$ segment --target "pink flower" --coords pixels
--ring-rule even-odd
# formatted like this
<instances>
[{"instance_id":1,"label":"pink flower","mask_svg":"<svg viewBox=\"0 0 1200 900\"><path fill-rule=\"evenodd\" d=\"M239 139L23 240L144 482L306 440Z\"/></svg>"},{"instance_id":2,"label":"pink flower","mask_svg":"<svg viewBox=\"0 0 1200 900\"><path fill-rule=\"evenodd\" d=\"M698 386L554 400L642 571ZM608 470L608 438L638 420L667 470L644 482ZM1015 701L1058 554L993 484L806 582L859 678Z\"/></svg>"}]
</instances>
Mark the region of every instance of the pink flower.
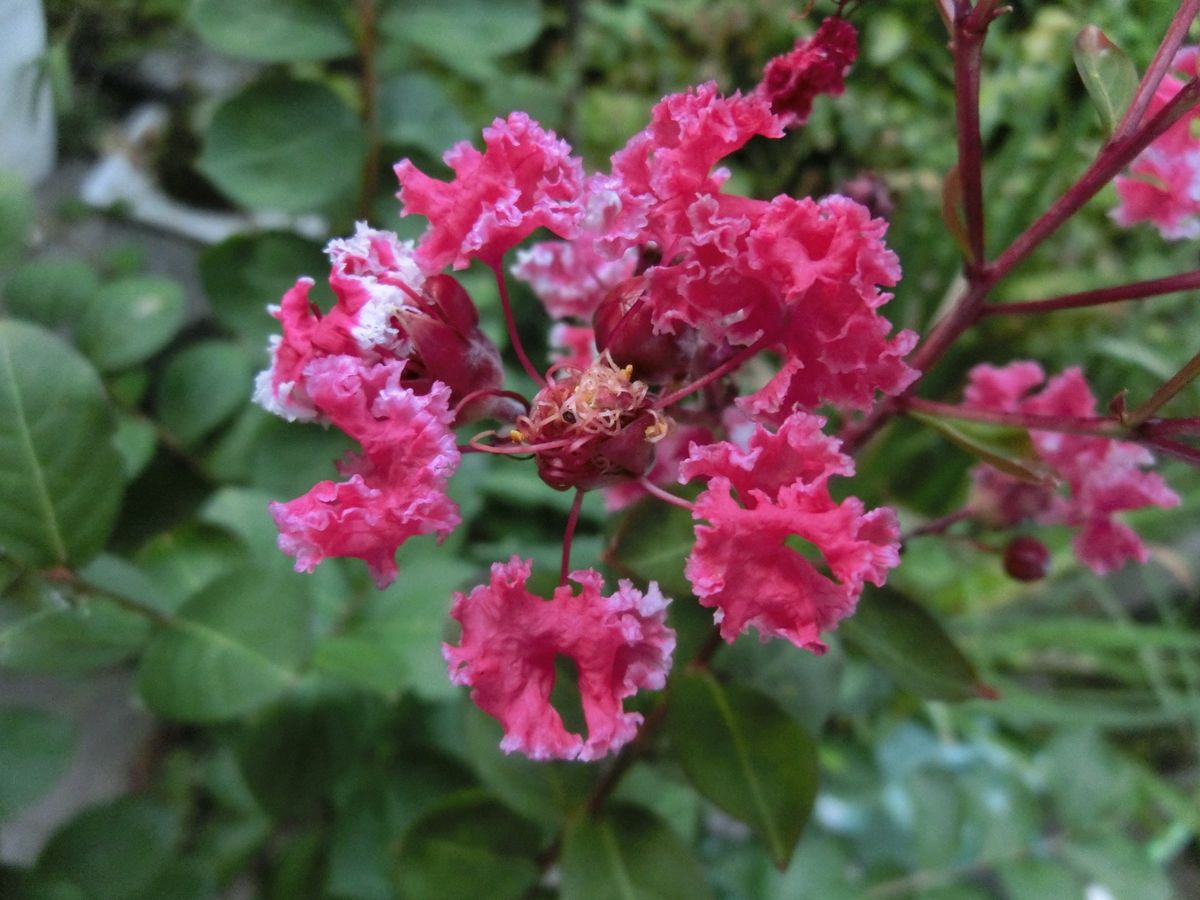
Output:
<instances>
[{"instance_id":1,"label":"pink flower","mask_svg":"<svg viewBox=\"0 0 1200 900\"><path fill-rule=\"evenodd\" d=\"M391 361L367 366L353 356L329 356L311 362L306 371L306 391L322 414L361 444L362 454L352 454L338 466L346 482L323 481L292 502L270 504L270 509L280 531L279 547L296 558L296 570L310 572L326 557L357 557L363 559L380 588L390 583L396 576L395 552L410 536L435 533L442 539L460 523L457 505L446 496L445 487L460 458L450 426L449 389L436 382L427 394L418 395L401 384L404 363Z\"/></svg>"},{"instance_id":2,"label":"pink flower","mask_svg":"<svg viewBox=\"0 0 1200 900\"><path fill-rule=\"evenodd\" d=\"M601 253L595 240L580 239L573 241L543 241L518 252L511 274L529 285L553 318L574 318L589 320L609 290L632 274L636 263L636 252L631 250L616 259L610 259Z\"/></svg>"},{"instance_id":3,"label":"pink flower","mask_svg":"<svg viewBox=\"0 0 1200 900\"><path fill-rule=\"evenodd\" d=\"M453 403L472 393L498 388L503 378L499 352L479 328L478 312L464 289L449 275L424 276L416 264L412 242L399 242L394 234L358 224L354 237L330 241L326 251L332 263L330 282L337 301L329 313L322 313L308 297L312 279L302 278L271 311L283 324L282 336L274 337L270 347L272 366L259 376L255 399L265 408L288 419L322 420L322 413L315 408L305 386L305 371L312 361L334 355L354 355L366 362L407 359L403 374L406 386L424 394L438 381L451 387ZM460 410L460 420L511 411L509 402L485 396Z\"/></svg>"},{"instance_id":4,"label":"pink flower","mask_svg":"<svg viewBox=\"0 0 1200 900\"><path fill-rule=\"evenodd\" d=\"M776 635L820 654L827 648L818 635L852 612L866 582L883 585L888 570L899 564L899 533L895 514L885 507L867 512L855 496L836 504L828 492L830 477L853 474L853 461L840 452L840 442L821 433L825 419L797 412L783 421L774 434L758 425L745 448L726 442L696 447L681 468L681 482L708 475L707 487L697 498L693 515L712 524L696 526L697 541L685 570L702 605L714 608L723 639L730 642L752 625L764 639ZM791 537L804 539L816 555L815 560L788 545Z\"/></svg>"},{"instance_id":5,"label":"pink flower","mask_svg":"<svg viewBox=\"0 0 1200 900\"><path fill-rule=\"evenodd\" d=\"M1200 116L1200 106L1183 116L1144 150L1131 164L1131 176L1116 177L1115 184L1120 202L1111 215L1119 225L1126 227L1147 221L1157 227L1164 238L1172 239L1200 237L1200 137L1196 131ZM1156 114L1183 89L1184 79L1167 74L1159 85L1147 113L1147 118ZM1172 67L1181 77L1190 78L1197 74L1197 57L1200 48L1190 47L1179 51Z\"/></svg>"},{"instance_id":6,"label":"pink flower","mask_svg":"<svg viewBox=\"0 0 1200 900\"><path fill-rule=\"evenodd\" d=\"M416 257L423 270L432 274L452 263L455 268L465 268L474 257L495 268L504 254L541 226L562 237L573 237L582 214L583 173L581 161L571 156L569 146L521 112L514 112L484 130L485 151L481 153L465 141L458 143L443 158L456 174L452 182L444 182L427 176L406 159L396 164L395 171L402 188L398 195L406 214L419 213L431 221L417 248Z\"/></svg>"},{"instance_id":7,"label":"pink flower","mask_svg":"<svg viewBox=\"0 0 1200 900\"><path fill-rule=\"evenodd\" d=\"M803 124L809 116L814 98L822 94L839 95L843 93L845 75L857 56L857 33L849 22L840 18L826 18L811 38L797 40L792 50L769 61L764 69L762 80L755 92L769 101L772 109L785 127Z\"/></svg>"},{"instance_id":8,"label":"pink flower","mask_svg":"<svg viewBox=\"0 0 1200 900\"><path fill-rule=\"evenodd\" d=\"M1180 500L1157 473L1140 471L1154 462L1153 454L1136 444L1098 436L1034 430L1029 432L1037 457L1067 487L1065 496L1054 487L1027 484L987 466L975 467L972 505L1000 524L1011 525L1024 519L1079 528L1073 543L1077 558L1099 574L1112 571L1131 559L1145 563L1149 553L1134 531L1114 518L1115 513L1149 506L1172 507ZM1046 379L1040 365L1022 360L999 368L984 364L970 370L963 406L1069 419L1096 416L1096 400L1078 368L1072 367L1049 381L1039 393L1031 392Z\"/></svg>"},{"instance_id":9,"label":"pink flower","mask_svg":"<svg viewBox=\"0 0 1200 900\"><path fill-rule=\"evenodd\" d=\"M456 596L451 614L463 627L459 645L442 645L452 682L471 686L472 701L503 724L505 735L500 747L506 752L520 751L535 759L596 759L620 748L635 735L643 716L623 711L623 701L642 688L656 690L664 686L675 643L674 632L665 625L666 600L652 581L644 595L623 579L616 593L602 597L603 578L593 570L574 571L570 577L580 588L578 595L567 585L558 587L549 601L531 594L526 587L532 564L513 556L509 562L492 565L490 583ZM568 732L550 702L557 656L565 656L575 663L588 737Z\"/></svg>"}]
</instances>

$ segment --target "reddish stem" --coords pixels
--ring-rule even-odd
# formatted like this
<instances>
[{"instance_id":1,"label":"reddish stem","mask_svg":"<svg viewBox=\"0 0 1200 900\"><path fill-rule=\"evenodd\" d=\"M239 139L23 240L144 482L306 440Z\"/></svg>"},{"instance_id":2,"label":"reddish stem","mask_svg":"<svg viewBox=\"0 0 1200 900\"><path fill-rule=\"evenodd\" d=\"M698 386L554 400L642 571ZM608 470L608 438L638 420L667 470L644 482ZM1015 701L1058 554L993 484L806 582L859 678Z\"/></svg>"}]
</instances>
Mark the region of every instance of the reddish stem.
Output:
<instances>
[{"instance_id":1,"label":"reddish stem","mask_svg":"<svg viewBox=\"0 0 1200 900\"><path fill-rule=\"evenodd\" d=\"M506 397L521 403L528 413L530 404L527 398L516 392L493 388L486 388L470 392L461 398L454 407L453 418L456 419L463 408L469 403L477 399L488 396Z\"/></svg>"},{"instance_id":2,"label":"reddish stem","mask_svg":"<svg viewBox=\"0 0 1200 900\"><path fill-rule=\"evenodd\" d=\"M578 521L585 492L581 489L576 489L576 494L569 513L563 539L561 564L560 569L560 585L566 585L570 564L570 554L574 536Z\"/></svg>"},{"instance_id":3,"label":"reddish stem","mask_svg":"<svg viewBox=\"0 0 1200 900\"><path fill-rule=\"evenodd\" d=\"M981 316L1029 314L1097 306L1117 302L1147 298L1187 290L1200 288L1200 270L1161 278L1069 294L1042 300L992 304L985 305L981 312Z\"/></svg>"},{"instance_id":4,"label":"reddish stem","mask_svg":"<svg viewBox=\"0 0 1200 900\"><path fill-rule=\"evenodd\" d=\"M983 158L979 107L982 51L988 25L991 2L980 2L984 17L981 21L967 3L958 4L955 11L953 46L956 115L958 150L958 167L970 258L966 261L969 269L977 268L985 260L982 173Z\"/></svg>"},{"instance_id":5,"label":"reddish stem","mask_svg":"<svg viewBox=\"0 0 1200 900\"><path fill-rule=\"evenodd\" d=\"M762 350L769 343L769 339L765 337L743 349L715 368L701 377L677 390L657 399L654 405L655 409L665 409L727 374L739 368L742 364Z\"/></svg>"},{"instance_id":6,"label":"reddish stem","mask_svg":"<svg viewBox=\"0 0 1200 900\"><path fill-rule=\"evenodd\" d=\"M1124 419L1129 428L1136 428L1153 416L1159 409L1200 375L1200 353L1198 353L1164 384L1146 401Z\"/></svg>"},{"instance_id":7,"label":"reddish stem","mask_svg":"<svg viewBox=\"0 0 1200 900\"><path fill-rule=\"evenodd\" d=\"M927 522L901 535L900 541L902 546L910 540L921 536L940 535L953 525L971 518L975 515L975 511L967 506L954 512Z\"/></svg>"},{"instance_id":8,"label":"reddish stem","mask_svg":"<svg viewBox=\"0 0 1200 900\"><path fill-rule=\"evenodd\" d=\"M1167 419L1152 419L1144 423L1141 427L1142 433L1152 437L1180 434L1200 434L1200 417L1182 417Z\"/></svg>"},{"instance_id":9,"label":"reddish stem","mask_svg":"<svg viewBox=\"0 0 1200 900\"><path fill-rule=\"evenodd\" d=\"M642 477L639 482L642 487L651 495L669 504L691 511L695 508L694 504L655 485L647 477Z\"/></svg>"},{"instance_id":10,"label":"reddish stem","mask_svg":"<svg viewBox=\"0 0 1200 900\"><path fill-rule=\"evenodd\" d=\"M1010 244L989 269L988 275L993 283L1022 261L1132 161L1144 149L1200 101L1200 80L1192 78L1160 112L1135 132L1109 142L1079 179L1041 216Z\"/></svg>"},{"instance_id":11,"label":"reddish stem","mask_svg":"<svg viewBox=\"0 0 1200 900\"><path fill-rule=\"evenodd\" d=\"M973 408L949 404L912 397L904 401L904 408L939 416L971 421L1043 431L1071 433L1112 437L1121 434L1121 425L1113 419L1104 417L1074 417L1051 415L1044 415Z\"/></svg>"},{"instance_id":12,"label":"reddish stem","mask_svg":"<svg viewBox=\"0 0 1200 900\"><path fill-rule=\"evenodd\" d=\"M1200 467L1200 449L1195 448L1171 439L1148 436L1142 439L1142 443L1164 454L1175 458L1194 466Z\"/></svg>"},{"instance_id":13,"label":"reddish stem","mask_svg":"<svg viewBox=\"0 0 1200 900\"><path fill-rule=\"evenodd\" d=\"M1186 38L1190 26L1200 11L1200 0L1183 0L1168 28L1150 65L1140 82L1130 105L1114 130L1113 139L1123 138L1139 126L1160 84L1169 71L1175 55Z\"/></svg>"},{"instance_id":14,"label":"reddish stem","mask_svg":"<svg viewBox=\"0 0 1200 900\"><path fill-rule=\"evenodd\" d=\"M502 268L499 263L491 267L495 278L505 318L506 326L513 349L522 366L533 381L540 386L544 386L546 382L543 376L533 365L525 351L519 336Z\"/></svg>"}]
</instances>

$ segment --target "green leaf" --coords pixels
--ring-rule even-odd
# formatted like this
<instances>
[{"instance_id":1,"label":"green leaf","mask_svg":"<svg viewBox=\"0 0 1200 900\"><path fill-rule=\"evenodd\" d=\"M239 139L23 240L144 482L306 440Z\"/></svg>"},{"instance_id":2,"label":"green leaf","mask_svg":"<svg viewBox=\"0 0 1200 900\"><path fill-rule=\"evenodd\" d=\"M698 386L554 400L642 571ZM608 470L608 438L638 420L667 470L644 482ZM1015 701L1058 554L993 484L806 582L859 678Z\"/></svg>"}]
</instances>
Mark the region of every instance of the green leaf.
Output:
<instances>
[{"instance_id":1,"label":"green leaf","mask_svg":"<svg viewBox=\"0 0 1200 900\"><path fill-rule=\"evenodd\" d=\"M1106 890L1108 896L1141 900L1170 900L1175 894L1166 872L1152 862L1146 848L1119 835L1111 834L1088 842L1068 839L1061 848L1061 856L1069 865L1087 878L1089 884L1095 884Z\"/></svg>"},{"instance_id":2,"label":"green leaf","mask_svg":"<svg viewBox=\"0 0 1200 900\"><path fill-rule=\"evenodd\" d=\"M1084 898L1084 885L1080 878L1062 864L1042 860L1030 859L1004 863L995 868L1009 900L1045 900L1049 898Z\"/></svg>"},{"instance_id":3,"label":"green leaf","mask_svg":"<svg viewBox=\"0 0 1200 900\"><path fill-rule=\"evenodd\" d=\"M784 641L739 640L717 655L716 670L739 683L768 693L811 734L818 734L837 702L839 685L845 661L840 645L836 641L831 643L829 652L821 656L797 650L794 646Z\"/></svg>"},{"instance_id":4,"label":"green leaf","mask_svg":"<svg viewBox=\"0 0 1200 900\"><path fill-rule=\"evenodd\" d=\"M266 312L266 306L276 303L301 275L314 277L319 287L329 265L318 244L287 232L265 232L251 235L237 235L202 251L199 261L200 277L215 319L257 353L261 353L270 334L279 333L280 323ZM310 296L316 296L320 288L315 286Z\"/></svg>"},{"instance_id":5,"label":"green leaf","mask_svg":"<svg viewBox=\"0 0 1200 900\"><path fill-rule=\"evenodd\" d=\"M28 598L18 603L11 596L0 604L0 668L13 670L73 674L111 665L127 658L142 646L149 632L148 620L143 616L119 607L108 600L78 597L68 606L60 596L49 592L31 608Z\"/></svg>"},{"instance_id":6,"label":"green leaf","mask_svg":"<svg viewBox=\"0 0 1200 900\"><path fill-rule=\"evenodd\" d=\"M302 592L286 589L273 577L257 568L245 568L221 577L192 597L146 648L139 671L139 689L149 708L166 717L189 722L218 722L236 717L274 700L297 680L299 667L307 657L309 644L307 598Z\"/></svg>"},{"instance_id":7,"label":"green leaf","mask_svg":"<svg viewBox=\"0 0 1200 900\"><path fill-rule=\"evenodd\" d=\"M158 434L153 424L145 419L125 412L119 412L117 418L117 427L113 440L115 447L121 458L123 475L127 481L131 481L143 472L152 459L157 446Z\"/></svg>"},{"instance_id":8,"label":"green leaf","mask_svg":"<svg viewBox=\"0 0 1200 900\"><path fill-rule=\"evenodd\" d=\"M636 503L624 513L617 525L606 554L606 561L620 573L644 581L657 581L664 594L674 598L689 597L693 591L684 574L685 562L695 543L693 518L687 510L654 500Z\"/></svg>"},{"instance_id":9,"label":"green leaf","mask_svg":"<svg viewBox=\"0 0 1200 900\"><path fill-rule=\"evenodd\" d=\"M1096 108L1106 133L1111 134L1132 100L1137 88L1139 79L1136 67L1126 54L1095 25L1087 25L1079 33L1074 42L1073 54L1077 70Z\"/></svg>"},{"instance_id":10,"label":"green leaf","mask_svg":"<svg viewBox=\"0 0 1200 900\"><path fill-rule=\"evenodd\" d=\"M344 4L318 0L256 0L252 4L236 0L196 0L191 10L192 23L205 41L228 55L268 62L288 62L298 60L322 60L352 55L356 49L346 25Z\"/></svg>"},{"instance_id":11,"label":"green leaf","mask_svg":"<svg viewBox=\"0 0 1200 900\"><path fill-rule=\"evenodd\" d=\"M1049 483L1048 475L1035 464L1021 458L1023 453L1032 456L1032 447L1027 430L1004 426L995 426L961 420L949 421L944 418L915 411L909 411L908 416L938 431L953 443L980 460L1017 479L1031 484L1044 485Z\"/></svg>"},{"instance_id":12,"label":"green leaf","mask_svg":"<svg viewBox=\"0 0 1200 900\"><path fill-rule=\"evenodd\" d=\"M746 823L761 838L777 866L786 867L812 810L818 777L816 747L805 731L767 695L736 685L722 685L710 673L677 675L672 691L667 721L672 751L697 789L721 809Z\"/></svg>"},{"instance_id":13,"label":"green leaf","mask_svg":"<svg viewBox=\"0 0 1200 900\"><path fill-rule=\"evenodd\" d=\"M469 761L482 783L510 808L542 824L556 828L585 801L595 779L595 772L591 767L565 762L535 762L518 753L506 754L498 748L504 732L499 723L472 704L466 706L466 750Z\"/></svg>"},{"instance_id":14,"label":"green leaf","mask_svg":"<svg viewBox=\"0 0 1200 900\"><path fill-rule=\"evenodd\" d=\"M6 268L24 255L25 247L34 219L34 206L32 194L21 176L9 171L0 170L0 267Z\"/></svg>"},{"instance_id":15,"label":"green leaf","mask_svg":"<svg viewBox=\"0 0 1200 900\"><path fill-rule=\"evenodd\" d=\"M294 213L315 210L354 195L367 146L360 121L335 93L320 84L276 78L253 83L223 104L214 114L198 164L202 172L235 201L246 206ZM331 148L336 148L336 158L331 157Z\"/></svg>"},{"instance_id":16,"label":"green leaf","mask_svg":"<svg viewBox=\"0 0 1200 900\"><path fill-rule=\"evenodd\" d=\"M84 352L104 372L124 369L148 359L164 348L183 326L186 306L182 287L176 281L158 276L130 276L110 283L101 288L82 315L76 334L79 345Z\"/></svg>"},{"instance_id":17,"label":"green leaf","mask_svg":"<svg viewBox=\"0 0 1200 900\"><path fill-rule=\"evenodd\" d=\"M71 722L41 709L27 708L0 708L0 821L4 820L51 789L66 771L73 753L74 735Z\"/></svg>"},{"instance_id":18,"label":"green leaf","mask_svg":"<svg viewBox=\"0 0 1200 900\"><path fill-rule=\"evenodd\" d=\"M409 828L401 842L397 864L398 883L404 897L410 900L442 900L446 898L476 896L485 884L488 900L518 900L538 880L539 869L534 860L540 844L538 830L479 791L469 791L443 802Z\"/></svg>"},{"instance_id":19,"label":"green leaf","mask_svg":"<svg viewBox=\"0 0 1200 900\"><path fill-rule=\"evenodd\" d=\"M192 345L172 356L165 367L158 384L156 407L158 418L184 445L192 445L210 433L250 400L252 374L250 363L244 351L233 342L210 340Z\"/></svg>"},{"instance_id":20,"label":"green leaf","mask_svg":"<svg viewBox=\"0 0 1200 900\"><path fill-rule=\"evenodd\" d=\"M631 806L616 806L599 817L582 816L566 829L563 846L561 895L564 900L698 900L712 896L698 862L670 828L645 811Z\"/></svg>"},{"instance_id":21,"label":"green leaf","mask_svg":"<svg viewBox=\"0 0 1200 900\"><path fill-rule=\"evenodd\" d=\"M244 545L225 530L197 523L191 523L155 536L136 554L139 566L161 591L163 607L174 612L191 597L218 577L247 562L247 551Z\"/></svg>"},{"instance_id":22,"label":"green leaf","mask_svg":"<svg viewBox=\"0 0 1200 900\"><path fill-rule=\"evenodd\" d=\"M405 3L391 5L381 18L381 28L388 37L428 53L447 65L467 75L484 78L493 72L492 59L531 46L543 28L541 4L536 0L411 0Z\"/></svg>"},{"instance_id":23,"label":"green leaf","mask_svg":"<svg viewBox=\"0 0 1200 900\"><path fill-rule=\"evenodd\" d=\"M380 86L378 111L382 135L388 142L421 148L436 158L456 142L471 138L471 130L438 80L419 72L411 72L386 80Z\"/></svg>"},{"instance_id":24,"label":"green leaf","mask_svg":"<svg viewBox=\"0 0 1200 900\"><path fill-rule=\"evenodd\" d=\"M453 594L477 573L475 568L453 558L445 559L425 553L408 561L402 560L400 577L384 593L371 595L372 605L389 611L386 615L361 622L339 635L328 637L319 644L314 659L315 666L353 684L392 698L409 689L425 699L436 700L456 695L457 689L449 682L441 649Z\"/></svg>"},{"instance_id":25,"label":"green leaf","mask_svg":"<svg viewBox=\"0 0 1200 900\"><path fill-rule=\"evenodd\" d=\"M150 885L168 866L173 849L179 838L179 821L172 812L142 798L125 797L103 806L89 809L68 823L52 837L39 858L37 868L40 876L61 878L84 888L90 900L128 900Z\"/></svg>"},{"instance_id":26,"label":"green leaf","mask_svg":"<svg viewBox=\"0 0 1200 900\"><path fill-rule=\"evenodd\" d=\"M238 756L244 778L259 806L277 818L299 817L316 810L321 800L331 793L335 777L354 757L354 741L359 719L357 705L348 702L346 697L308 687L262 711L243 734Z\"/></svg>"},{"instance_id":27,"label":"green leaf","mask_svg":"<svg viewBox=\"0 0 1200 900\"><path fill-rule=\"evenodd\" d=\"M96 372L63 341L37 327L8 320L0 320L0 550L30 567L85 561L103 546L112 527L122 493L121 461L112 444L115 422Z\"/></svg>"},{"instance_id":28,"label":"green leaf","mask_svg":"<svg viewBox=\"0 0 1200 900\"><path fill-rule=\"evenodd\" d=\"M99 290L99 281L95 270L83 260L71 258L42 258L19 265L9 277L4 286L4 305L10 314L51 327L74 324L80 315Z\"/></svg>"},{"instance_id":29,"label":"green leaf","mask_svg":"<svg viewBox=\"0 0 1200 900\"><path fill-rule=\"evenodd\" d=\"M992 696L992 690L981 683L973 665L946 633L937 620L922 607L896 591L868 587L861 596L855 614L841 623L840 630L844 637L895 678L900 685L924 698L953 701Z\"/></svg>"}]
</instances>

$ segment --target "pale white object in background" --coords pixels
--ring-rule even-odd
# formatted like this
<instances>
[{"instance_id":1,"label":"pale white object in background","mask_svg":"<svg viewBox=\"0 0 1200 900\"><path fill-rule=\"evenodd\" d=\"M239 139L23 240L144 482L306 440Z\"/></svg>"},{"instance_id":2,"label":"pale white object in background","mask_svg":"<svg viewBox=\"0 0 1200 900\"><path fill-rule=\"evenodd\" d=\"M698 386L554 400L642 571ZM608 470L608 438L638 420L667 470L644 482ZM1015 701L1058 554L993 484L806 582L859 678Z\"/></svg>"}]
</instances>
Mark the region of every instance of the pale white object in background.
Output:
<instances>
[{"instance_id":1,"label":"pale white object in background","mask_svg":"<svg viewBox=\"0 0 1200 900\"><path fill-rule=\"evenodd\" d=\"M33 186L44 179L54 167L56 155L56 132L49 78L43 76L43 60L46 50L46 28L41 0L0 0L0 170L15 171Z\"/></svg>"}]
</instances>

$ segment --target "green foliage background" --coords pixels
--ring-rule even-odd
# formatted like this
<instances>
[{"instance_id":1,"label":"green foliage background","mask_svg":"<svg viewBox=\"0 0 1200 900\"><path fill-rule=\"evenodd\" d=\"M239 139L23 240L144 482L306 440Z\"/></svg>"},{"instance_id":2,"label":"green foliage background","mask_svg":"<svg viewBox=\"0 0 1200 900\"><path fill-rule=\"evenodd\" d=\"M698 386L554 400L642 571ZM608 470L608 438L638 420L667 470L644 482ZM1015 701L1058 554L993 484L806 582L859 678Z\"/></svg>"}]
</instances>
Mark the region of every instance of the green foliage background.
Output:
<instances>
[{"instance_id":1,"label":"green foliage background","mask_svg":"<svg viewBox=\"0 0 1200 900\"><path fill-rule=\"evenodd\" d=\"M519 552L552 578L568 503L517 462L468 458L452 484L465 524L438 551L418 540L401 551L401 580L377 592L358 563L328 560L313 577L292 573L265 508L327 477L346 444L339 434L278 421L247 402L273 321L263 311L301 274L322 277L321 245L285 231L250 232L197 252L204 304L196 309L176 280L146 273L136 245L83 257L33 245L34 231L85 214L40 207L13 178L0 179L0 670L81 679L112 668L130 673L132 700L156 717L137 790L62 824L31 868L0 866L0 897L215 898L235 884L265 898L779 898L1070 898L1099 883L1120 900L1155 900L1198 883L1200 658L1197 604L1200 479L1192 469L1163 463L1184 505L1134 518L1153 546L1153 562L1100 580L1074 563L1065 534L1051 533L1053 577L1029 586L1005 578L996 553L1004 537L911 541L887 592L871 593L822 658L747 637L721 652L709 674L684 671L708 625L680 576L691 533L687 515L659 506L611 518L589 497L574 560L664 584L681 644L670 691L636 700L649 716L665 701L666 724L598 810L606 765L537 764L498 752L499 728L447 682L440 654L452 592L480 582L490 562ZM150 52L186 45L245 66L245 83L229 93L183 90L169 97L173 121L156 166L163 185L189 203L323 215L332 236L349 232L356 215L413 237L424 223L398 217L389 165L404 155L433 170L443 149L517 107L568 137L594 167L643 125L660 95L712 77L726 90L753 86L763 62L813 26L783 0L383 0L372 2L53 0L51 56L67 154L94 153L103 128L143 96L127 73ZM752 145L732 161L734 185L752 196L826 194L866 171L883 178L894 206L889 240L906 269L888 317L922 333L955 290L961 259L941 220L941 181L955 160L950 59L933 2L866 0L856 13L864 49L842 99L820 102L808 126L784 141ZM1174 3L1018 2L989 37L983 95L989 247L1002 248L1082 170L1105 137L1072 63L1070 44L1083 24L1096 23L1142 67L1151 56ZM969 365L1031 356L1051 371L1082 364L1099 397L1144 398L1195 353L1195 293L1027 319L996 317L973 329L926 383L926 395L953 401ZM1111 187L998 288L1004 300L1030 299L1196 269L1196 246L1111 225ZM933 429L902 421L862 456L852 491L917 523L961 506L971 457ZM51 710L0 707L0 826L54 786L75 752L70 721ZM490 280L471 270L464 277L494 340L506 343ZM530 294L517 295L519 326L531 346L544 346L546 323ZM1193 385L1166 412L1196 411L1200 393ZM555 700L570 715L570 687ZM377 102L364 103L364 71Z\"/></svg>"}]
</instances>

